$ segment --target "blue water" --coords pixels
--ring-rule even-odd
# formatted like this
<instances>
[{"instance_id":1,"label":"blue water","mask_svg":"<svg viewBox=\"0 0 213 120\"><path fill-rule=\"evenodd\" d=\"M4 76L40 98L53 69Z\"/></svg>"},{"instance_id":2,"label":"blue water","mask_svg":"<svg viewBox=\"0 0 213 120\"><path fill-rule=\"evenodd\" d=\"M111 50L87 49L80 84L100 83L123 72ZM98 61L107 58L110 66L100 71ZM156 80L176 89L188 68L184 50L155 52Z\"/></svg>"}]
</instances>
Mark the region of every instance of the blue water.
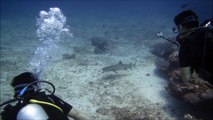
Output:
<instances>
[{"instance_id":1,"label":"blue water","mask_svg":"<svg viewBox=\"0 0 213 120\"><path fill-rule=\"evenodd\" d=\"M21 11L25 11L28 9L32 9L28 11L36 13L36 10L47 8L55 6L62 7L60 8L68 10L70 9L72 10L77 9L80 11L85 11L85 9L90 8L90 10L103 10L112 11L115 9L119 10L138 9L151 8L155 8L155 10L163 9L165 10L170 9L172 8L177 10L177 11L183 8L180 8L180 6L186 3L190 2L190 5L189 5L182 9L193 9L197 11L204 12L208 14L211 14L207 12L207 11L211 9L212 5L212 1L210 0L158 0L160 1L154 0L106 0L108 1L100 0L50 0L38 0L40 1L34 0L6 0L1 0L1 8L4 10L8 10L8 9ZM119 12L121 11L116 11Z\"/></svg>"},{"instance_id":2,"label":"blue water","mask_svg":"<svg viewBox=\"0 0 213 120\"><path fill-rule=\"evenodd\" d=\"M200 21L213 17L213 0L1 0L1 26L0 33L1 31L0 52L0 80L1 86L9 86L9 81L16 75L22 72L34 69L29 65L34 55L36 50L41 44L36 33L38 27L36 23L39 17L39 13L41 10L48 11L52 7L58 7L66 17L66 26L73 34L75 38L69 38L68 42L64 37L58 44L63 44L64 48L59 48L62 49L66 49L70 47L69 45L75 44L84 47L91 46L89 40L91 37L98 36L103 37L107 39L114 40L113 42L125 42L120 45L125 47L133 44L132 50L118 51L121 53L113 53L112 55L118 55L124 57L132 56L137 56L137 54L145 50L138 49L142 46L148 47L154 44L152 43L158 41L163 41L156 38L156 32L163 31L168 37L176 36L176 34L172 32L172 27L174 26L173 19L181 11L190 9L194 11L198 14ZM1 99L0 102L7 100L12 96L8 91L12 92L8 87L4 87L8 89L2 89ZM50 55L54 55L60 49L57 49ZM50 66L52 65L50 61L46 61Z\"/></svg>"},{"instance_id":3,"label":"blue water","mask_svg":"<svg viewBox=\"0 0 213 120\"><path fill-rule=\"evenodd\" d=\"M166 19L168 20L167 24L172 27L173 25L173 19L175 15L183 10L190 9L194 10L199 16L201 21L202 21L213 16L213 9L212 0L105 0L61 0L41 0L37 1L29 0L1 0L1 21L5 20L8 21L14 21L11 23L25 22L18 19L25 18L29 19L24 23L31 22L28 24L32 24L32 27L35 27L35 17L37 17L40 10L47 10L51 7L59 7L69 20L68 22L71 26L75 27L78 23L74 22L78 22L82 24L86 24L88 20L94 18L94 20L100 20L104 23L106 19L107 20L112 20L112 22L123 22L125 23L132 22L132 24L136 23L145 24L143 25L150 24L156 24L153 22L161 22L160 18L161 19ZM182 8L181 9L181 5L189 3L186 7ZM145 29L157 29L152 27L151 27ZM1 26L3 30L6 27ZM166 25L163 22L162 25ZM94 23L97 21L93 21ZM81 20L81 22L78 21Z\"/></svg>"},{"instance_id":4,"label":"blue water","mask_svg":"<svg viewBox=\"0 0 213 120\"><path fill-rule=\"evenodd\" d=\"M213 0L69 0L34 0L1 0L1 35L4 35L4 32L13 31L9 26L15 25L18 30L19 31L23 29L29 29L29 34L33 34L36 28L36 18L41 10L47 10L51 7L59 7L67 18L68 19L67 23L74 29L78 27L80 23L81 24L88 28L87 29L93 28L96 26L92 25L100 22L104 24L112 23L119 23L126 24L126 26L132 24L141 25L144 31L148 31L153 32L158 29L159 25L173 28L174 25L173 20L174 16L183 10L190 9L194 10L199 16L201 21L202 21L213 16ZM181 8L181 5L190 3L183 8ZM1 40L4 40L4 36L1 36Z\"/></svg>"},{"instance_id":5,"label":"blue water","mask_svg":"<svg viewBox=\"0 0 213 120\"><path fill-rule=\"evenodd\" d=\"M77 16L84 18L97 16L104 17L106 20L109 16L125 17L128 19L132 19L128 17L135 15L142 17L147 14L153 19L157 20L156 15L168 16L168 19L172 19L176 14L183 10L190 9L194 10L200 16L201 20L212 16L213 7L212 0L105 0L67 0L42 0L36 1L30 0L1 0L1 19L5 19L10 16L11 17L19 17L28 16L34 18L38 13L38 11L47 9L51 7L59 7L63 11L65 15L71 17L73 20ZM183 8L181 8L181 5L185 4L190 3Z\"/></svg>"},{"instance_id":6,"label":"blue water","mask_svg":"<svg viewBox=\"0 0 213 120\"><path fill-rule=\"evenodd\" d=\"M195 11L199 15L200 21L202 21L208 18L211 18L213 14L213 0L145 0L79 0L41 0L37 1L29 0L1 0L1 47L5 46L10 47L14 46L14 48L21 46L25 47L26 46L31 48L27 54L31 54L36 48L36 44L39 42L36 33L38 26L36 26L36 21L39 17L39 12L42 10L48 11L50 7L57 7L61 9L62 13L66 16L67 20L67 24L75 36L87 38L94 36L102 36L110 38L118 38L131 39L134 37L139 40L140 39L156 39L155 33L161 31L165 33L169 36L175 36L170 29L174 26L173 19L175 15L184 10L191 9ZM4 57L4 52L3 50L1 58ZM33 43L28 45L28 42ZM143 35L139 34L143 33ZM137 40L135 43L137 44Z\"/></svg>"}]
</instances>

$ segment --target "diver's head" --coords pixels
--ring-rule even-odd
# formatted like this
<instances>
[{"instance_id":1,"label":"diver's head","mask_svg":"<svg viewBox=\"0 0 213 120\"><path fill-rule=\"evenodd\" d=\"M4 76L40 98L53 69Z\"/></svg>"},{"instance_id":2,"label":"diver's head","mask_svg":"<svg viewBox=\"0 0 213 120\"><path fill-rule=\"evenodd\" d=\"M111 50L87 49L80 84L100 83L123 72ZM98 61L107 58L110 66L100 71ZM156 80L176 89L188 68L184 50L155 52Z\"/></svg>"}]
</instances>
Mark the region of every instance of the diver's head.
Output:
<instances>
[{"instance_id":1,"label":"diver's head","mask_svg":"<svg viewBox=\"0 0 213 120\"><path fill-rule=\"evenodd\" d=\"M15 96L19 94L22 89L29 84L38 80L38 77L34 74L30 72L25 72L23 73L22 73L14 77L11 83L11 85L14 89L15 93ZM37 90L39 87L40 86L36 83L37 84L34 84L28 88L26 93L32 92L30 93L37 91Z\"/></svg>"},{"instance_id":2,"label":"diver's head","mask_svg":"<svg viewBox=\"0 0 213 120\"><path fill-rule=\"evenodd\" d=\"M199 26L199 22L198 17L195 12L194 12L191 10L188 10L184 11L180 13L176 16L175 15L174 22L175 23L177 28L178 28L178 32L181 32L183 30L188 30Z\"/></svg>"}]
</instances>

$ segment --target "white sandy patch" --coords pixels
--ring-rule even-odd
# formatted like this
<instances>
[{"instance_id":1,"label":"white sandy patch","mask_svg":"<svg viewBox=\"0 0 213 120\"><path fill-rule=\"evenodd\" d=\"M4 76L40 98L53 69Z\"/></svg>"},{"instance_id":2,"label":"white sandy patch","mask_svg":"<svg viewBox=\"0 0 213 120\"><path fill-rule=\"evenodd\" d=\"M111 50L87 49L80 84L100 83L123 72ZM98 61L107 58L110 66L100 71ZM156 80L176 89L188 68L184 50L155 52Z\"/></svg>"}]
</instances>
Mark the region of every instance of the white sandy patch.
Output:
<instances>
[{"instance_id":1,"label":"white sandy patch","mask_svg":"<svg viewBox=\"0 0 213 120\"><path fill-rule=\"evenodd\" d=\"M133 111L140 107L146 108L151 110L150 114L157 114L157 112L166 118L169 117L163 113L162 109L166 104L165 97L161 92L166 92L164 88L166 85L166 81L158 77L154 74L155 66L152 60L146 59L147 53L144 55L136 55L139 56L143 56L145 59L139 59L134 56L124 57L112 56L106 55L82 54L84 55L77 54L77 58L69 60L60 59L56 60L49 68L44 75L43 74L44 79L51 80L52 83L55 84L57 90L56 94L60 96L75 107L79 109L92 115L94 119L101 120L111 120L115 119L115 115L113 113L111 109L115 107L133 109ZM103 73L101 69L106 66L118 63L122 58L125 64L132 63L136 63L136 66L131 69L119 71L117 73L111 72L107 73ZM111 111L104 115L103 109ZM141 115L144 111L141 111Z\"/></svg>"}]
</instances>

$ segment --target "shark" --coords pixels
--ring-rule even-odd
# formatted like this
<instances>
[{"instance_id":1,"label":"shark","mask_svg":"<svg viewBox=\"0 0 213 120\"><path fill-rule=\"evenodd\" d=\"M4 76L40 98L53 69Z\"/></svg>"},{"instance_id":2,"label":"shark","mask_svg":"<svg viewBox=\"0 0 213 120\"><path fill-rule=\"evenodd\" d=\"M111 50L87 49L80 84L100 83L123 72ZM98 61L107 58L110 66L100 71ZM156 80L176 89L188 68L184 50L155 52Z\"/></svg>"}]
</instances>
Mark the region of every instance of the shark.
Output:
<instances>
[{"instance_id":1,"label":"shark","mask_svg":"<svg viewBox=\"0 0 213 120\"><path fill-rule=\"evenodd\" d=\"M103 73L104 72L108 72L112 71L116 73L116 71L123 70L125 70L130 69L136 65L137 64L130 64L132 63L128 64L123 64L122 61L120 61L116 64L112 65L102 68Z\"/></svg>"}]
</instances>

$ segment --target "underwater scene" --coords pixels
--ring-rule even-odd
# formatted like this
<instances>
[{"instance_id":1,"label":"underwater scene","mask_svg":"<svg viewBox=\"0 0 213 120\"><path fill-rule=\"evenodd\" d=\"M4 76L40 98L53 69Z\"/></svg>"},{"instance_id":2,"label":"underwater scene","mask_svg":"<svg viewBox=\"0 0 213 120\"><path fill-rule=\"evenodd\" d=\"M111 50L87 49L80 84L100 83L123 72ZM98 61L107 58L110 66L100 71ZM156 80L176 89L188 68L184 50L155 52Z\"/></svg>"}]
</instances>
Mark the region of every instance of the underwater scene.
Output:
<instances>
[{"instance_id":1,"label":"underwater scene","mask_svg":"<svg viewBox=\"0 0 213 120\"><path fill-rule=\"evenodd\" d=\"M177 34L173 32L174 22L174 17L181 12L185 10L193 10L198 16L200 22L213 18L213 0L1 0L1 17L0 61L0 104L13 98L14 90L10 84L12 79L16 76L24 72L32 72L36 74L40 80L44 80L52 83L55 88L55 95L59 97L77 109L86 113L94 120L180 120L184 119L189 120L213 120L212 110L197 110L193 105L194 102L206 101L207 97L200 99L191 94L191 97L184 96L189 98L187 102L174 95L174 89L169 85L180 78L177 63L171 67L172 59L176 55L179 48L176 38ZM211 91L213 97L213 85L206 85L203 89ZM51 92L51 86L41 83L41 86ZM4 107L2 105L0 109L2 111Z\"/></svg>"}]
</instances>

